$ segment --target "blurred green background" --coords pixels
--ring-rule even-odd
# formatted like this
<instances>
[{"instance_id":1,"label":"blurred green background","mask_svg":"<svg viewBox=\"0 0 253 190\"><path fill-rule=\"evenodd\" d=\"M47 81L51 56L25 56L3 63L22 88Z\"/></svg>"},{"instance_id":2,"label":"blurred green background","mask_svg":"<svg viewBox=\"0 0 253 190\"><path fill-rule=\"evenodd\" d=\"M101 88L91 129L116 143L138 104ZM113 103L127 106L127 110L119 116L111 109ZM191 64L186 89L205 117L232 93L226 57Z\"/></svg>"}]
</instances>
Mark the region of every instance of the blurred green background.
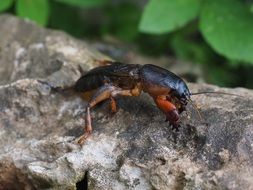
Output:
<instances>
[{"instance_id":1,"label":"blurred green background","mask_svg":"<svg viewBox=\"0 0 253 190\"><path fill-rule=\"evenodd\" d=\"M154 57L167 56L174 57L177 59L200 65L205 77L205 81L222 86L234 87L241 86L249 88L253 88L253 49L253 0L137 0L32 0L0 0L0 13L10 13L22 17L28 18L45 27L62 30L80 39L87 39L97 41L102 41L106 38L112 38L123 43L134 45L140 53Z\"/></svg>"}]
</instances>

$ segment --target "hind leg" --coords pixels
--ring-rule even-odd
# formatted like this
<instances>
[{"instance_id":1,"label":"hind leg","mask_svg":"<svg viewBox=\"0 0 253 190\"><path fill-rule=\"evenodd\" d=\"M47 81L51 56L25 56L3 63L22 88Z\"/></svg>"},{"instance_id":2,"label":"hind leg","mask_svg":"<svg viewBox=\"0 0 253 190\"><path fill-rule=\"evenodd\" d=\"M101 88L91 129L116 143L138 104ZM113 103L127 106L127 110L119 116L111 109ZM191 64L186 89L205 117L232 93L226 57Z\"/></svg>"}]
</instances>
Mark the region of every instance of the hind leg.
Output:
<instances>
[{"instance_id":1,"label":"hind leg","mask_svg":"<svg viewBox=\"0 0 253 190\"><path fill-rule=\"evenodd\" d=\"M110 104L111 102L111 111L112 113L116 113L117 109L116 102L114 98L112 97L110 97L110 102L111 100Z\"/></svg>"},{"instance_id":2,"label":"hind leg","mask_svg":"<svg viewBox=\"0 0 253 190\"><path fill-rule=\"evenodd\" d=\"M116 103L114 99L117 95L128 96L137 96L140 94L140 90L137 89L137 87L133 89L129 90L124 90L122 89L109 84L105 84L105 85L98 89L97 91L88 103L86 107L85 127L85 131L83 135L79 137L77 141L79 144L83 144L84 140L88 138L92 131L92 124L90 113L90 109L99 103L105 100L110 98L111 100L111 107L112 111L116 111Z\"/></svg>"},{"instance_id":3,"label":"hind leg","mask_svg":"<svg viewBox=\"0 0 253 190\"><path fill-rule=\"evenodd\" d=\"M90 113L90 109L96 105L97 104L111 97L111 92L117 89L115 87L111 85L106 84L97 90L97 91L93 96L88 103L86 107L85 125L84 132L84 134L78 138L77 142L80 144L82 144L89 135L91 134L92 130L91 117Z\"/></svg>"}]
</instances>

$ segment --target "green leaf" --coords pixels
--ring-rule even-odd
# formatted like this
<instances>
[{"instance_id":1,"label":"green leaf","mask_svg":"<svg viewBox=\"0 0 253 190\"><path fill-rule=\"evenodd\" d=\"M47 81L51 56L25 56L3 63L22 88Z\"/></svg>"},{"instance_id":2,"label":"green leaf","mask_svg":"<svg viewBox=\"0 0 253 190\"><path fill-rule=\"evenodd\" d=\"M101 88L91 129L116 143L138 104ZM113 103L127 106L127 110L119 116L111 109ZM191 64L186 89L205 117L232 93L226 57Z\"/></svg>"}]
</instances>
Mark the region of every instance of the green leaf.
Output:
<instances>
[{"instance_id":1,"label":"green leaf","mask_svg":"<svg viewBox=\"0 0 253 190\"><path fill-rule=\"evenodd\" d=\"M201 13L200 29L204 37L214 50L228 58L253 63L253 16L250 12L247 6L241 2L237 0L206 0Z\"/></svg>"},{"instance_id":2,"label":"green leaf","mask_svg":"<svg viewBox=\"0 0 253 190\"><path fill-rule=\"evenodd\" d=\"M46 25L48 20L49 14L49 1L47 0L17 0L16 7L16 11L17 15L22 17L30 19L42 25Z\"/></svg>"},{"instance_id":3,"label":"green leaf","mask_svg":"<svg viewBox=\"0 0 253 190\"><path fill-rule=\"evenodd\" d=\"M170 32L179 28L183 26L193 19L197 16L199 10L200 2L199 0L150 0L148 4L146 6L139 26L139 30L142 32L157 34L160 34Z\"/></svg>"},{"instance_id":4,"label":"green leaf","mask_svg":"<svg viewBox=\"0 0 253 190\"><path fill-rule=\"evenodd\" d=\"M106 35L112 35L121 40L130 42L137 38L138 32L138 23L141 16L140 8L137 6L130 3L122 3L117 6L112 6L106 9L106 13L104 16L109 19L105 22L103 30L105 36Z\"/></svg>"},{"instance_id":5,"label":"green leaf","mask_svg":"<svg viewBox=\"0 0 253 190\"><path fill-rule=\"evenodd\" d=\"M9 7L13 4L13 0L1 0L0 5L0 12L9 9L7 8L11 8Z\"/></svg>"},{"instance_id":6,"label":"green leaf","mask_svg":"<svg viewBox=\"0 0 253 190\"><path fill-rule=\"evenodd\" d=\"M106 2L109 0L56 0L56 1L68 4L74 6L78 6L86 8L89 8L99 6L106 4Z\"/></svg>"},{"instance_id":7,"label":"green leaf","mask_svg":"<svg viewBox=\"0 0 253 190\"><path fill-rule=\"evenodd\" d=\"M250 12L253 13L253 4L251 4L250 8Z\"/></svg>"},{"instance_id":8,"label":"green leaf","mask_svg":"<svg viewBox=\"0 0 253 190\"><path fill-rule=\"evenodd\" d=\"M208 50L205 46L205 45L199 42L191 41L186 39L179 35L174 35L170 42L171 42L171 47L178 58L185 60L192 61L196 63L204 63L208 62L209 54Z\"/></svg>"}]
</instances>

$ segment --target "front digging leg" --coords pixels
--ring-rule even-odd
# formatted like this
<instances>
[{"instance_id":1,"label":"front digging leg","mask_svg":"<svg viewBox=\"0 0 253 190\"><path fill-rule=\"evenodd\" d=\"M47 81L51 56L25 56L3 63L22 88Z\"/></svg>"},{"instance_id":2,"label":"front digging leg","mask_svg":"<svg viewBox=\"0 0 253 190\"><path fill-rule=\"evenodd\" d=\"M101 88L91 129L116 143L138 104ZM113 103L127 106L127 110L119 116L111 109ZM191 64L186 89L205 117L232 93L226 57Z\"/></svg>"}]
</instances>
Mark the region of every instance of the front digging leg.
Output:
<instances>
[{"instance_id":1,"label":"front digging leg","mask_svg":"<svg viewBox=\"0 0 253 190\"><path fill-rule=\"evenodd\" d=\"M158 108L165 113L166 117L166 121L169 121L173 128L178 128L179 126L179 114L177 109L175 105L169 101L167 100L165 96L157 96L159 97L155 97L154 100Z\"/></svg>"}]
</instances>

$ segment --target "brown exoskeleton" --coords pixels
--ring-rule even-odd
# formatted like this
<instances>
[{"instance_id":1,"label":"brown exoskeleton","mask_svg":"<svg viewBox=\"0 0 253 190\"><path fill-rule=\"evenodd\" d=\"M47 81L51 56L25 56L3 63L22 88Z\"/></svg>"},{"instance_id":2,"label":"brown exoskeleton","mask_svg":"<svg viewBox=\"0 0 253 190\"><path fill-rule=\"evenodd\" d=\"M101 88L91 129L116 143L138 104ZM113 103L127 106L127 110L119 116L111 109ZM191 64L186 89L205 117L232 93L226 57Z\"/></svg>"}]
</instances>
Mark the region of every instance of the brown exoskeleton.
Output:
<instances>
[{"instance_id":1,"label":"brown exoskeleton","mask_svg":"<svg viewBox=\"0 0 253 190\"><path fill-rule=\"evenodd\" d=\"M154 100L159 109L165 113L167 122L168 120L173 127L179 127L179 114L185 110L185 107L190 99L191 94L185 82L179 77L173 73L167 70L157 66L149 64L145 65L131 64L125 64L117 62L113 62L107 61L110 65L101 66L93 69L81 77L75 84L75 90L78 92L85 92L96 89L97 90L86 106L85 133L78 139L78 143L82 144L92 131L92 126L90 113L90 109L100 102L110 98L111 102L111 108L113 112L116 112L116 103L114 98L119 95L124 96L139 96L142 91L148 93Z\"/></svg>"}]
</instances>

